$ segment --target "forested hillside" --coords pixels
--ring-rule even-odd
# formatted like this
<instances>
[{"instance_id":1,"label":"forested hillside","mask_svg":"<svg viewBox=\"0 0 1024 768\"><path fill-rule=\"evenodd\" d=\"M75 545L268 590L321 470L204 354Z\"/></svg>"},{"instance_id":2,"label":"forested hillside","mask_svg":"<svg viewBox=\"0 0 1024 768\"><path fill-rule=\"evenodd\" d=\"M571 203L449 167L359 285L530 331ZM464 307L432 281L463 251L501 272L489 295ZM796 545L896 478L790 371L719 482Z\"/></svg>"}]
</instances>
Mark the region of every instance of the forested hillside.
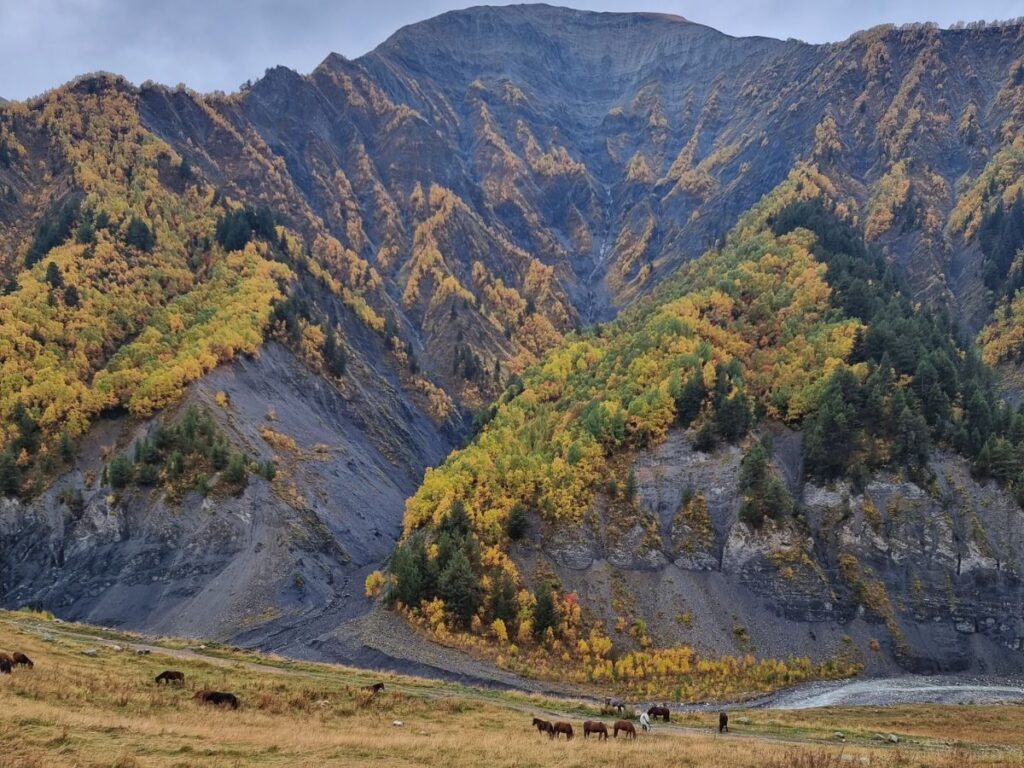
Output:
<instances>
[{"instance_id":1,"label":"forested hillside","mask_svg":"<svg viewBox=\"0 0 1024 768\"><path fill-rule=\"evenodd\" d=\"M654 684L679 672L656 651L636 662L630 655L601 671L612 645L602 624L581 618L577 595L559 588L558 574L534 563L533 573L518 570L528 559L516 545L535 525L543 538L562 526L600 528L605 547L614 547L638 521L645 528L643 547L656 551L664 547L659 521L641 505L634 462L639 452L664 442L670 430L686 430L696 452L712 454L719 445L738 444L743 452L737 484L737 524L753 529L806 530L805 514L773 464L769 423L802 430L802 476L789 485L839 482L860 496L880 471L895 472L924 487L935 482L929 463L934 450L956 451L970 461L975 478L993 478L1015 493L1022 485L1024 418L997 396L994 377L972 346L960 341L947 312L913 304L901 280L840 211L832 184L814 165L802 165L740 221L722 245L659 286L652 296L611 323L572 337L509 387L480 437L427 475L417 495L406 504L405 540L392 559L386 597L445 639L450 629L492 637L499 651L511 641L535 673L551 652L564 649L591 679L638 676ZM702 488L685 488L670 531L675 548L692 551L709 547L713 527ZM883 586L872 594L854 594L851 599L870 605L890 631L897 656L909 652ZM640 619L624 633L628 645L664 644ZM829 564L813 549L801 567L816 568L827 583ZM841 566L859 569L856 558Z\"/></svg>"},{"instance_id":2,"label":"forested hillside","mask_svg":"<svg viewBox=\"0 0 1024 768\"><path fill-rule=\"evenodd\" d=\"M958 626L994 633L993 665L1024 636L1014 620L1023 422L1016 411L1022 333L1024 46L1020 24L878 27L831 46L731 37L675 17L521 6L457 11L404 29L357 61L332 54L306 76L278 66L229 95L90 74L29 101L0 104L0 371L1 596L6 605L32 604L99 621L173 631L202 618L203 631L312 654L352 654L351 638L335 628L367 612L362 583L395 551L390 574L369 583L452 643L487 636L487 653L538 653L555 642L582 675L648 645L696 646L700 652L783 656L787 627L822 621L832 639L788 643L814 660L852 659L836 628L851 620L884 623L883 654L871 626L852 632L862 663L969 664L979 657ZM953 634L922 643L914 634L935 618Z\"/></svg>"}]
</instances>

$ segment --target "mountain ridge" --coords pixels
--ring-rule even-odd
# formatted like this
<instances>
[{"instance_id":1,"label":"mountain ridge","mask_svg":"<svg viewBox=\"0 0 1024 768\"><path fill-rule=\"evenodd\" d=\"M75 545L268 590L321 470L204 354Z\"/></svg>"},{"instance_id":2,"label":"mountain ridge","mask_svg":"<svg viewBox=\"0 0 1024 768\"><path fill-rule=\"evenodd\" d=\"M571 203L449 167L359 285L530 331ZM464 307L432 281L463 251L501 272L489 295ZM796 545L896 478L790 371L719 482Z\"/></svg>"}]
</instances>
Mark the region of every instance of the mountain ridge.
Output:
<instances>
[{"instance_id":1,"label":"mountain ridge","mask_svg":"<svg viewBox=\"0 0 1024 768\"><path fill-rule=\"evenodd\" d=\"M331 55L307 76L279 66L236 94L206 94L96 75L0 110L0 253L10 291L3 299L19 335L2 348L18 377L76 360L69 378L0 390L5 445L29 449L12 457L25 499L5 502L0 540L46 563L40 568L6 557L0 567L3 601L59 605L69 615L131 625L137 613L93 613L100 598L159 573L130 557L148 518L158 532L172 512L160 505L164 488L133 483L115 490L101 476L111 460L179 414L177 403L199 397L238 449L262 464L275 461L280 473L270 482L251 472L251 489L281 540L258 594L244 583L259 554L233 545L204 552L206 574L156 591L154 612L172 628L187 597L194 615L234 590L239 597L210 631L260 640L308 622L325 603L340 622L367 611L360 581L383 561L402 528L403 500L420 474L487 420L493 400L578 327L642 304L681 267L723 243L736 222L803 163L815 163L832 199L908 285L913 300L950 308L969 327L1009 341L992 347L992 360L1013 369L1020 306L1014 304L1015 274L978 234L992 214L1010 203L1024 101L1019 26L940 31L928 25L876 28L834 44L736 39L689 22L602 15L527 6L475 9L406 28L358 60ZM241 262L262 280L244 344L223 344L212 359L194 345ZM87 320L102 287L125 279L152 299L127 315L103 310L111 330L83 355L63 328ZM113 360L117 384L67 438L79 441L78 456L47 417L49 397L94 388L96 372ZM184 521L203 523L202 510L223 506L232 538L246 535L244 504L217 499L215 483L186 492ZM309 384L262 388L250 355ZM322 620L313 638L292 631L289 647L308 650L332 635ZM173 536L144 541L155 561L178 555ZM96 595L47 592L54 579L71 585L78 575ZM160 386L159 408L132 379L138 369ZM315 427L311 417L342 410L345 426ZM130 572L113 579L100 565L123 556ZM131 271L148 260L178 283ZM85 510L72 509L57 497L66 492L82 491ZM609 25L623 23L629 33L599 45ZM131 472L149 479L156 464L143 457ZM163 366L182 373L171 387L158 376ZM378 506L361 491L388 486ZM42 317L47 333L35 339L29 329ZM354 529L362 514L373 542Z\"/></svg>"}]
</instances>

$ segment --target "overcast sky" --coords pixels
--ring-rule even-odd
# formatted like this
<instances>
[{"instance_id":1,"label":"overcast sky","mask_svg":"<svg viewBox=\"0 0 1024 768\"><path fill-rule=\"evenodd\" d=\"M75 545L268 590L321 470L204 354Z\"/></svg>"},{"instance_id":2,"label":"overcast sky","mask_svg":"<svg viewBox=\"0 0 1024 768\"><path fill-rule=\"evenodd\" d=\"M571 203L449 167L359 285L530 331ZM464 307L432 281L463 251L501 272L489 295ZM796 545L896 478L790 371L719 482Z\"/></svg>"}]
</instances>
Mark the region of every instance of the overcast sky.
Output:
<instances>
[{"instance_id":1,"label":"overcast sky","mask_svg":"<svg viewBox=\"0 0 1024 768\"><path fill-rule=\"evenodd\" d=\"M282 64L307 73L332 50L352 58L369 51L400 26L472 3L445 0L123 0L0 0L0 96L11 99L32 96L85 72L102 70L120 73L137 83L150 79L173 85L181 81L200 91L235 90L244 80L257 78L270 66ZM935 21L946 26L958 20L997 19L1024 16L1024 0L858 0L615 0L562 0L559 4L595 10L659 11L677 14L737 36L756 34L818 42L846 39L852 32L886 22Z\"/></svg>"}]
</instances>

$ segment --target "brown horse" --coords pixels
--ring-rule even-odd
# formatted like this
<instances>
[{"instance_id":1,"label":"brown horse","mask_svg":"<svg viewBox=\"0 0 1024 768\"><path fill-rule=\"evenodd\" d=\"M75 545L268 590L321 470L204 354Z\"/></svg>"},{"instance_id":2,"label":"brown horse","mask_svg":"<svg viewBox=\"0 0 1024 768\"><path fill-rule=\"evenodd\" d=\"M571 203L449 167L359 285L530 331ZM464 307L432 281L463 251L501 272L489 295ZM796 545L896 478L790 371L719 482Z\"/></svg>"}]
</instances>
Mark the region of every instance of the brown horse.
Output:
<instances>
[{"instance_id":1,"label":"brown horse","mask_svg":"<svg viewBox=\"0 0 1024 768\"><path fill-rule=\"evenodd\" d=\"M537 728L539 733L545 733L549 734L549 737L553 737L554 733L554 728L551 722L535 717L533 719L532 725Z\"/></svg>"},{"instance_id":2,"label":"brown horse","mask_svg":"<svg viewBox=\"0 0 1024 768\"><path fill-rule=\"evenodd\" d=\"M197 702L205 704L210 704L218 706L229 706L233 709L238 709L239 702L236 696L232 693L215 691L199 690L193 697Z\"/></svg>"},{"instance_id":3,"label":"brown horse","mask_svg":"<svg viewBox=\"0 0 1024 768\"><path fill-rule=\"evenodd\" d=\"M597 738L607 740L608 736L608 730L606 726L603 722L586 720L583 724L583 730L585 739L589 737L590 734L597 734Z\"/></svg>"},{"instance_id":4,"label":"brown horse","mask_svg":"<svg viewBox=\"0 0 1024 768\"><path fill-rule=\"evenodd\" d=\"M8 675L12 673L12 665L7 658L0 658L0 674L8 674Z\"/></svg>"},{"instance_id":5,"label":"brown horse","mask_svg":"<svg viewBox=\"0 0 1024 768\"><path fill-rule=\"evenodd\" d=\"M657 705L650 707L647 713L652 719L662 718L666 722L670 722L670 712L669 708L665 706Z\"/></svg>"},{"instance_id":6,"label":"brown horse","mask_svg":"<svg viewBox=\"0 0 1024 768\"><path fill-rule=\"evenodd\" d=\"M13 667L15 664L14 659L8 654L4 652L0 652L0 661L5 661Z\"/></svg>"},{"instance_id":7,"label":"brown horse","mask_svg":"<svg viewBox=\"0 0 1024 768\"><path fill-rule=\"evenodd\" d=\"M371 694L374 695L383 691L385 686L382 682L378 682L371 685L362 686L362 690Z\"/></svg>"},{"instance_id":8,"label":"brown horse","mask_svg":"<svg viewBox=\"0 0 1024 768\"><path fill-rule=\"evenodd\" d=\"M156 684L163 683L169 685L173 682L183 686L185 683L185 676L182 672L174 670L167 670L156 676L155 680Z\"/></svg>"},{"instance_id":9,"label":"brown horse","mask_svg":"<svg viewBox=\"0 0 1024 768\"><path fill-rule=\"evenodd\" d=\"M729 732L728 723L729 718L728 713L723 711L719 715L719 733L725 732Z\"/></svg>"},{"instance_id":10,"label":"brown horse","mask_svg":"<svg viewBox=\"0 0 1024 768\"><path fill-rule=\"evenodd\" d=\"M551 738L557 739L559 734L565 734L568 741L571 740L574 734L571 724L566 722L555 722L553 725L553 730L550 735Z\"/></svg>"},{"instance_id":11,"label":"brown horse","mask_svg":"<svg viewBox=\"0 0 1024 768\"><path fill-rule=\"evenodd\" d=\"M632 722L624 720L617 720L614 724L614 733L613 735L616 739L621 729L627 738L636 739L636 730Z\"/></svg>"},{"instance_id":12,"label":"brown horse","mask_svg":"<svg viewBox=\"0 0 1024 768\"><path fill-rule=\"evenodd\" d=\"M13 661L12 666L21 665L27 666L30 669L34 667L32 660L23 653L19 652L14 652L12 656Z\"/></svg>"}]
</instances>

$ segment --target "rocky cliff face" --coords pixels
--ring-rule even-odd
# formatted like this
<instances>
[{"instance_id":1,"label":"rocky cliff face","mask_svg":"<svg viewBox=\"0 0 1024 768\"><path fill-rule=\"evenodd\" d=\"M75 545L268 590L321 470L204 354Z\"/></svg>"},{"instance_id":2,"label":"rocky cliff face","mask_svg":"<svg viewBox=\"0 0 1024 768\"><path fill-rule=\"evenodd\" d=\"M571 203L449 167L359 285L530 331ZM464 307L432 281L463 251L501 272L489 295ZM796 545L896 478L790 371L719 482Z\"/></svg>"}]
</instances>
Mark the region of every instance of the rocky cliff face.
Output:
<instances>
[{"instance_id":1,"label":"rocky cliff face","mask_svg":"<svg viewBox=\"0 0 1024 768\"><path fill-rule=\"evenodd\" d=\"M138 89L90 78L70 88L74 98L119 87L146 132L185 159L200 182L235 201L266 206L301 239L337 281L336 291L301 285L343 335L349 370L339 385L276 345L218 369L191 386L187 399L213 404L216 391L230 394L230 408L210 406L235 443L288 470L273 484L255 478L240 499L186 497L177 506L147 492L110 501L110 488L85 482L107 462L106 447L125 448L149 423L122 416L102 421L81 438L75 465L30 501L5 500L0 515L0 598L7 605L40 604L66 616L165 631L247 637L251 642L298 641L366 610L361 578L386 558L400 532L403 501L423 474L467 435L470 410L485 406L515 372L523 370L576 326L610 316L721 238L797 161L813 159L919 297L950 304L972 329L988 323L994 299L981 278L983 254L971 233L953 222L957 207L972 205L970 185L1019 132L1024 95L1018 76L1024 45L1019 28L877 28L835 45L734 38L672 16L588 13L540 6L472 8L405 28L357 60L331 55L308 76L277 67L239 94L204 95L148 84ZM1003 493L976 485L955 458L936 457L937 488L878 478L861 494L800 485L799 436L786 435L779 459L806 510L809 540L788 529L753 535L736 521L739 452L696 453L676 434L636 464L646 521L612 520L599 505L592 528L557 533L518 554L525 559L547 557L579 592L611 607L619 587L633 594L660 638L768 653L839 648L844 632L864 641L890 618L923 665L955 666L982 655L977 637L993 638L991 658L1020 643L1018 585L1006 569L1019 550L1013 531L1020 511ZM20 148L0 163L0 262L8 282L17 279L37 221L67 196L84 193L45 121L46 103L0 107L0 139ZM705 492L711 528L696 530L692 521L677 521L678 501L685 486ZM893 608L865 605L865 586L881 582ZM69 486L84 491L84 507L77 513L58 499ZM161 168L162 187L184 196L188 185ZM809 623L806 639L785 628L797 623L824 622L829 642ZM394 325L384 333L367 321L366 305ZM260 426L294 439L294 450L261 435ZM844 553L857 557L860 575L842 567Z\"/></svg>"},{"instance_id":2,"label":"rocky cliff face","mask_svg":"<svg viewBox=\"0 0 1024 768\"><path fill-rule=\"evenodd\" d=\"M1014 499L992 483L977 483L963 458L939 453L931 464L934 481L926 488L895 475L879 475L860 492L843 483L827 488L800 481L799 434L775 429L775 468L787 478L800 503L800 521L770 522L757 531L739 519L740 495L737 489L742 451L733 445L707 454L692 448L692 435L675 429L661 445L636 457L638 516L625 528L609 523L610 500L601 497L584 530L551 532L517 548L515 557L523 573L552 572L594 610L607 627L620 627L618 640L627 646L634 642L626 630L641 618L659 643L689 645L709 651L778 656L803 653L819 660L855 649L871 672L902 668L930 672L970 670L1009 673L1018 668L1023 628L1020 619L1024 595L1018 568L1024 545L1019 536L1024 514ZM709 516L707 529L679 525L680 501L688 493L706 497Z\"/></svg>"}]
</instances>

